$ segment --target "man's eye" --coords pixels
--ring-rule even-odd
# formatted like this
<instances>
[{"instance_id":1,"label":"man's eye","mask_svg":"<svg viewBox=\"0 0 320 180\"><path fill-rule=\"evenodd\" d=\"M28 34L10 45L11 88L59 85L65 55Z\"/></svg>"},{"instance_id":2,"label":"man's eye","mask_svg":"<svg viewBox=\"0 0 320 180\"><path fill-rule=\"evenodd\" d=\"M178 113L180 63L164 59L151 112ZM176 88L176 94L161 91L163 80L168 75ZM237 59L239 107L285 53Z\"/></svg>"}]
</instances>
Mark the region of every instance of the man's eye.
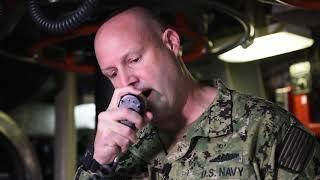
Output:
<instances>
[{"instance_id":1,"label":"man's eye","mask_svg":"<svg viewBox=\"0 0 320 180\"><path fill-rule=\"evenodd\" d=\"M135 58L130 61L132 63L134 63L140 61L140 58Z\"/></svg>"},{"instance_id":2,"label":"man's eye","mask_svg":"<svg viewBox=\"0 0 320 180\"><path fill-rule=\"evenodd\" d=\"M111 72L113 73L108 74L108 77L111 79L115 78L117 75L117 73L115 72Z\"/></svg>"}]
</instances>

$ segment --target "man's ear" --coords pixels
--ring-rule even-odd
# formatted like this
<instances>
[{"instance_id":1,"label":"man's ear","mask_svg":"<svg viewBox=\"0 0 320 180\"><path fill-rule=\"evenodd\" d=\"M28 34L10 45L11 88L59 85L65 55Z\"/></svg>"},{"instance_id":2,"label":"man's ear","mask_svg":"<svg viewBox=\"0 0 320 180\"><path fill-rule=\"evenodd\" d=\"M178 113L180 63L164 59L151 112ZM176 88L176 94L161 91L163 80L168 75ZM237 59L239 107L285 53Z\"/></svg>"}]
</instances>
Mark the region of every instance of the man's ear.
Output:
<instances>
[{"instance_id":1,"label":"man's ear","mask_svg":"<svg viewBox=\"0 0 320 180\"><path fill-rule=\"evenodd\" d=\"M164 32L162 36L162 40L165 46L175 54L175 56L177 56L179 55L180 45L180 39L178 34L175 30L168 28L164 31Z\"/></svg>"}]
</instances>

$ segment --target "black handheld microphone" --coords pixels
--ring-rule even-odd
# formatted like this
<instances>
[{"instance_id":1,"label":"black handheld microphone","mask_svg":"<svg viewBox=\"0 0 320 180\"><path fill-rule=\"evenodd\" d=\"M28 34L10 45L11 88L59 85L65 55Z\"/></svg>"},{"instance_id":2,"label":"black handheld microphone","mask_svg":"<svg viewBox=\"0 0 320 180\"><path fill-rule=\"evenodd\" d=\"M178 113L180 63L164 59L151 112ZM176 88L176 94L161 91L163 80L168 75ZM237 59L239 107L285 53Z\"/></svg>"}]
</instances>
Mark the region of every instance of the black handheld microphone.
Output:
<instances>
[{"instance_id":1,"label":"black handheld microphone","mask_svg":"<svg viewBox=\"0 0 320 180\"><path fill-rule=\"evenodd\" d=\"M121 97L118 107L124 107L132 110L138 113L142 116L146 111L146 98L142 95L138 95L128 94ZM119 120L119 123L123 124L129 127L134 130L136 130L135 124L127 120Z\"/></svg>"},{"instance_id":2,"label":"black handheld microphone","mask_svg":"<svg viewBox=\"0 0 320 180\"><path fill-rule=\"evenodd\" d=\"M118 107L124 107L132 110L138 113L142 116L146 112L147 106L146 99L144 95L138 95L128 94L121 97L121 98L119 102ZM134 130L136 130L135 124L127 120L119 120L118 122L125 125ZM122 154L120 151L113 162L112 170L115 170L119 161L119 160L122 155Z\"/></svg>"}]
</instances>

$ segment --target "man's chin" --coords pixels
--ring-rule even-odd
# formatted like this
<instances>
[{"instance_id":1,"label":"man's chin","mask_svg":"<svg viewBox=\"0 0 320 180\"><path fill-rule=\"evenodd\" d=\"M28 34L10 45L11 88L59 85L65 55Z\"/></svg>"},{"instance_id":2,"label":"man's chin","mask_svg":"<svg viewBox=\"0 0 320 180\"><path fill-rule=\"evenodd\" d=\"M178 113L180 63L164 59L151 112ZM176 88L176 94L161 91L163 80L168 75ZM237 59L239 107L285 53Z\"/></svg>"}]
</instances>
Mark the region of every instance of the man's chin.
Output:
<instances>
[{"instance_id":1,"label":"man's chin","mask_svg":"<svg viewBox=\"0 0 320 180\"><path fill-rule=\"evenodd\" d=\"M166 127L160 122L156 120L152 120L150 123L155 127L162 129Z\"/></svg>"},{"instance_id":2,"label":"man's chin","mask_svg":"<svg viewBox=\"0 0 320 180\"><path fill-rule=\"evenodd\" d=\"M168 125L168 118L164 118L166 117L160 115L157 113L153 113L153 118L150 123L153 123L151 124L159 128L166 128Z\"/></svg>"}]
</instances>

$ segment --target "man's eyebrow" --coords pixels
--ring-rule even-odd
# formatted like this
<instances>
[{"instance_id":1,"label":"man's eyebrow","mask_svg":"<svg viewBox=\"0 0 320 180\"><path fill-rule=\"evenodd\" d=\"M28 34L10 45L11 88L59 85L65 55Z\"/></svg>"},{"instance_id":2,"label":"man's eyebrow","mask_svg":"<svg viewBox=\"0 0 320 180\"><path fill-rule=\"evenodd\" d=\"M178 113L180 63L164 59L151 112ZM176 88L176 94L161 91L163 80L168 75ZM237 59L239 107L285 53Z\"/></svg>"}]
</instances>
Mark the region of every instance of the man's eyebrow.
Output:
<instances>
[{"instance_id":1,"label":"man's eyebrow","mask_svg":"<svg viewBox=\"0 0 320 180\"><path fill-rule=\"evenodd\" d=\"M116 65L109 65L105 67L102 67L101 70L102 72L110 70L117 67L114 66ZM120 63L121 63L126 59L130 52L126 52L125 54L120 57Z\"/></svg>"},{"instance_id":2,"label":"man's eyebrow","mask_svg":"<svg viewBox=\"0 0 320 180\"><path fill-rule=\"evenodd\" d=\"M101 68L101 70L102 72L109 71L117 67L115 65L111 65L106 67ZM126 52L125 54L120 57L120 64L124 63L122 62L125 61L131 52Z\"/></svg>"},{"instance_id":3,"label":"man's eyebrow","mask_svg":"<svg viewBox=\"0 0 320 180\"><path fill-rule=\"evenodd\" d=\"M141 47L138 47L140 48L135 48L132 50L127 51L125 54L120 57L120 64L127 60L128 57L132 54L138 54L145 48ZM117 68L116 67L111 65L112 66L109 66L102 68L101 69L102 72L107 71L113 68Z\"/></svg>"},{"instance_id":4,"label":"man's eyebrow","mask_svg":"<svg viewBox=\"0 0 320 180\"><path fill-rule=\"evenodd\" d=\"M107 67L100 70L105 71L111 70L115 67Z\"/></svg>"},{"instance_id":5,"label":"man's eyebrow","mask_svg":"<svg viewBox=\"0 0 320 180\"><path fill-rule=\"evenodd\" d=\"M143 49L143 47L136 47L138 48L133 48L133 49L126 52L120 59L121 62L123 62L128 59L129 56L133 54L134 55L139 54Z\"/></svg>"},{"instance_id":6,"label":"man's eyebrow","mask_svg":"<svg viewBox=\"0 0 320 180\"><path fill-rule=\"evenodd\" d=\"M110 66L109 67L101 68L101 72L104 73L108 71L110 71L114 69L116 69L116 67Z\"/></svg>"}]
</instances>

